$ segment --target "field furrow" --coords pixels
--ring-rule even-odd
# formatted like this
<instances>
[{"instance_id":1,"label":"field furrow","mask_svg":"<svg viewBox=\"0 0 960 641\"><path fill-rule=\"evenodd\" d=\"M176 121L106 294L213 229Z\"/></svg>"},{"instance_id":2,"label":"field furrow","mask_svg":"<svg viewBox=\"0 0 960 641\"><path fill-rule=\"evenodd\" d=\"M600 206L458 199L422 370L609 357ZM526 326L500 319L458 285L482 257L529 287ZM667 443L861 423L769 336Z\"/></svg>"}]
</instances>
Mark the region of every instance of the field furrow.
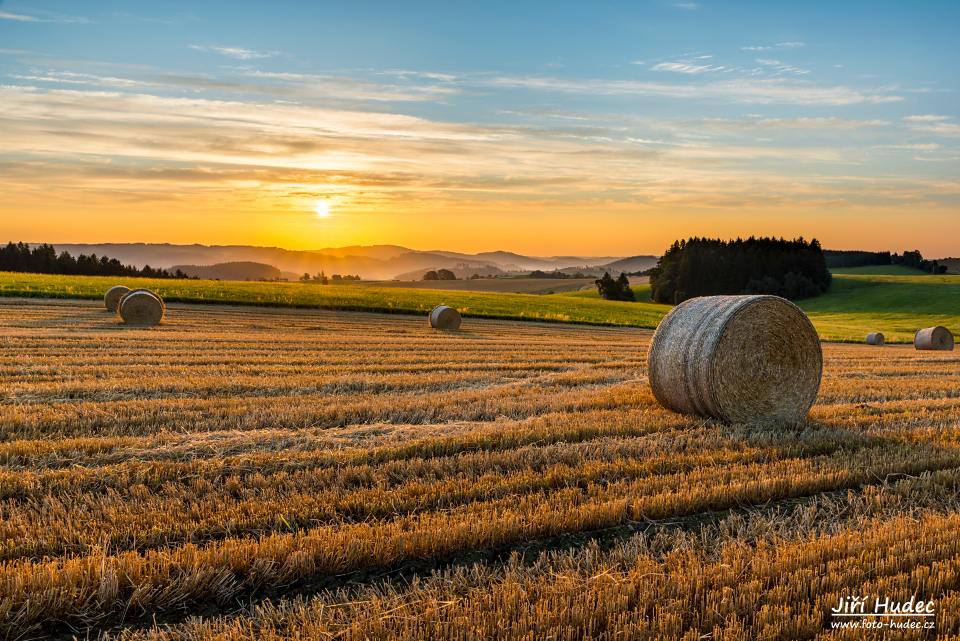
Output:
<instances>
[{"instance_id":1,"label":"field furrow","mask_svg":"<svg viewBox=\"0 0 960 641\"><path fill-rule=\"evenodd\" d=\"M854 588L898 596L915 592L959 603L960 361L953 353L923 353L907 348L824 344L825 367L820 396L805 427L725 425L669 412L657 406L645 379L650 331L470 320L459 333L435 333L418 317L337 312L172 306L169 321L155 330L129 330L93 303L0 301L0 567L0 635L12 639L83 633L135 639L492 638L505 629L519 637L549 632L550 638L619 637L813 638L823 633L828 603ZM940 631L957 631L957 619L942 613ZM260 601L245 611L237 603Z\"/></svg>"}]
</instances>

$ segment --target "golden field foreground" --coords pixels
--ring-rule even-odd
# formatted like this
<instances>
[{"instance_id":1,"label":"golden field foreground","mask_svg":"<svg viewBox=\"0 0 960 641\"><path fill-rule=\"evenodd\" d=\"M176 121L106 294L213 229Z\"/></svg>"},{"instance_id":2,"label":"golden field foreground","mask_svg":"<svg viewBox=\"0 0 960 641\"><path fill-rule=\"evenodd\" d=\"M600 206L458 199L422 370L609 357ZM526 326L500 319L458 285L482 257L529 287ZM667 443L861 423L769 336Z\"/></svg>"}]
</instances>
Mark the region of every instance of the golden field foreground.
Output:
<instances>
[{"instance_id":1,"label":"golden field foreground","mask_svg":"<svg viewBox=\"0 0 960 641\"><path fill-rule=\"evenodd\" d=\"M934 599L937 635L960 634L960 359L957 352L917 352L906 346L825 345L825 373L820 395L805 429L731 427L670 413L655 404L644 374L650 330L466 319L460 333L434 332L418 317L340 312L170 305L165 324L149 330L125 328L97 302L0 299L0 638L247 639L619 639L888 638L881 632L831 630L830 608L845 596Z\"/></svg>"}]
</instances>

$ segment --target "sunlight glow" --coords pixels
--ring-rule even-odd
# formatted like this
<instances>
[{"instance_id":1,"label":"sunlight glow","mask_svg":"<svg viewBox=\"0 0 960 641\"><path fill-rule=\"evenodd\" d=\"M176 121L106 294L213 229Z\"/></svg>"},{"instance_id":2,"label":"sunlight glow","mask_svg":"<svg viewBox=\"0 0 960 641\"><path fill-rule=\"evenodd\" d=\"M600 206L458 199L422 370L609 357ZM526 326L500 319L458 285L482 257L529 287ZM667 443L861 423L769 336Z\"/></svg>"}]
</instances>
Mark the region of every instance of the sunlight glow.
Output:
<instances>
[{"instance_id":1,"label":"sunlight glow","mask_svg":"<svg viewBox=\"0 0 960 641\"><path fill-rule=\"evenodd\" d=\"M318 200L315 205L315 212L318 217L323 218L329 217L331 214L330 205L329 201L325 200Z\"/></svg>"}]
</instances>

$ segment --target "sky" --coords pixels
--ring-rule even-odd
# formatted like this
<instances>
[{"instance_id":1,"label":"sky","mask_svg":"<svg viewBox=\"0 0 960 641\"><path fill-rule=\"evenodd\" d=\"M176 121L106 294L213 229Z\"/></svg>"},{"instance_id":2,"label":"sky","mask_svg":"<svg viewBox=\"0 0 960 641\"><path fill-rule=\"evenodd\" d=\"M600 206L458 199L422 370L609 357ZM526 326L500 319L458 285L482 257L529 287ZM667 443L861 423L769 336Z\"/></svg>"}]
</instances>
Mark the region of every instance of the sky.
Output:
<instances>
[{"instance_id":1,"label":"sky","mask_svg":"<svg viewBox=\"0 0 960 641\"><path fill-rule=\"evenodd\" d=\"M660 253L677 237L767 235L817 237L828 249L919 250L929 257L960 256L960 2L764 2L660 0L625 2L162 2L0 0L0 227L7 242L153 242L263 245L305 249L361 244L399 244L413 248L479 251L502 249L541 255L630 255Z\"/></svg>"}]
</instances>

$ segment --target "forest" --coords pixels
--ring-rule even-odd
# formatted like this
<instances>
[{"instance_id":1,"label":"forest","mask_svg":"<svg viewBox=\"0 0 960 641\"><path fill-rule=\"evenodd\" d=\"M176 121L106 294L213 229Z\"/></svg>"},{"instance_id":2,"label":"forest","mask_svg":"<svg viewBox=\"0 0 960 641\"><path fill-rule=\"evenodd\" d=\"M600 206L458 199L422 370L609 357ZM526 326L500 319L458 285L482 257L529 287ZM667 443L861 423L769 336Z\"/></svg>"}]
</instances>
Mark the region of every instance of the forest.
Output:
<instances>
[{"instance_id":1,"label":"forest","mask_svg":"<svg viewBox=\"0 0 960 641\"><path fill-rule=\"evenodd\" d=\"M656 302L674 304L699 296L725 294L772 294L791 299L810 298L826 292L831 285L831 278L820 243L815 239L808 242L801 237L793 240L753 237L728 241L695 237L685 240L675 241L650 272L651 298Z\"/></svg>"},{"instance_id":2,"label":"forest","mask_svg":"<svg viewBox=\"0 0 960 641\"><path fill-rule=\"evenodd\" d=\"M81 254L75 257L65 251L58 253L53 245L41 244L32 248L29 244L22 242L16 243L10 242L5 246L0 247L0 271L93 276L115 276L165 278L189 278L182 270L170 271L165 269L151 268L148 264L141 268L122 264L119 260L103 256Z\"/></svg>"}]
</instances>

